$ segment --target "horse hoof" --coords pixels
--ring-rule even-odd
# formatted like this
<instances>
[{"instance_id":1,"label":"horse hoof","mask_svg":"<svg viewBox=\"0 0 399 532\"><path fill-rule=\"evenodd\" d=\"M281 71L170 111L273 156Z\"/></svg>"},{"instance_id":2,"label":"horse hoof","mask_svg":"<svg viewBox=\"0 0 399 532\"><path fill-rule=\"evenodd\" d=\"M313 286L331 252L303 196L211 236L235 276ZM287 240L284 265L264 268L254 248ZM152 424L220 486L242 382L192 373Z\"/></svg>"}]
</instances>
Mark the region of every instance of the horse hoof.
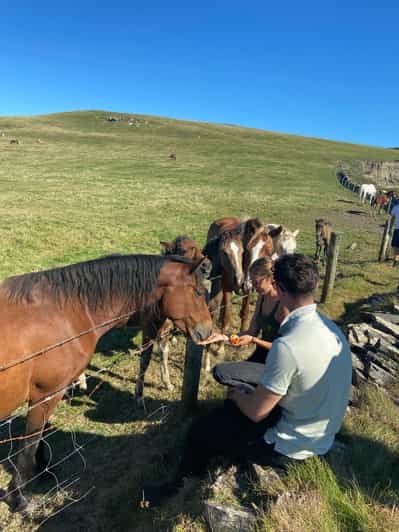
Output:
<instances>
[{"instance_id":1,"label":"horse hoof","mask_svg":"<svg viewBox=\"0 0 399 532\"><path fill-rule=\"evenodd\" d=\"M20 513L22 513L26 511L29 505L29 502L27 498L21 494L17 494L13 493L7 496L6 495L5 501L8 505L10 509L11 512Z\"/></svg>"},{"instance_id":2,"label":"horse hoof","mask_svg":"<svg viewBox=\"0 0 399 532\"><path fill-rule=\"evenodd\" d=\"M143 407L144 405L144 397L141 395L136 395L135 398L136 403L139 407Z\"/></svg>"}]
</instances>

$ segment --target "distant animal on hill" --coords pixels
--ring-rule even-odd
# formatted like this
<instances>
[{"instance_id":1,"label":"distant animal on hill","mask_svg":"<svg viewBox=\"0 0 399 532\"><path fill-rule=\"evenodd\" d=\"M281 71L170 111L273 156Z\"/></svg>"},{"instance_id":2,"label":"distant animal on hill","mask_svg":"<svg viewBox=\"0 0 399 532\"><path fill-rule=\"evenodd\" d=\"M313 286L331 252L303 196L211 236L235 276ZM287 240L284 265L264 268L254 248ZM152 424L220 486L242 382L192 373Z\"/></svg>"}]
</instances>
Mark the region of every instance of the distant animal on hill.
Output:
<instances>
[{"instance_id":1,"label":"distant animal on hill","mask_svg":"<svg viewBox=\"0 0 399 532\"><path fill-rule=\"evenodd\" d=\"M327 258L329 245L330 245L332 229L332 224L324 219L316 219L315 222L316 244L316 250L314 259L318 262L320 260L320 256L323 263L325 262ZM323 251L321 256L322 249Z\"/></svg>"},{"instance_id":2,"label":"distant animal on hill","mask_svg":"<svg viewBox=\"0 0 399 532\"><path fill-rule=\"evenodd\" d=\"M20 141L17 139L11 139L10 142L10 144L20 144Z\"/></svg>"},{"instance_id":3,"label":"distant animal on hill","mask_svg":"<svg viewBox=\"0 0 399 532\"><path fill-rule=\"evenodd\" d=\"M296 238L299 233L299 229L294 231L290 231L287 227L275 224L266 224L266 229L270 234L274 234L273 241L274 253L273 251L272 259L275 260L283 255L295 253L297 245ZM277 234L272 232L281 226L281 231L277 233Z\"/></svg>"},{"instance_id":4,"label":"distant animal on hill","mask_svg":"<svg viewBox=\"0 0 399 532\"><path fill-rule=\"evenodd\" d=\"M175 153L171 153L168 158L171 160L176 160L176 155Z\"/></svg>"},{"instance_id":5,"label":"distant animal on hill","mask_svg":"<svg viewBox=\"0 0 399 532\"><path fill-rule=\"evenodd\" d=\"M375 185L371 184L362 184L360 187L359 194L361 203L364 203L366 200L371 205L376 195L377 191Z\"/></svg>"}]
</instances>

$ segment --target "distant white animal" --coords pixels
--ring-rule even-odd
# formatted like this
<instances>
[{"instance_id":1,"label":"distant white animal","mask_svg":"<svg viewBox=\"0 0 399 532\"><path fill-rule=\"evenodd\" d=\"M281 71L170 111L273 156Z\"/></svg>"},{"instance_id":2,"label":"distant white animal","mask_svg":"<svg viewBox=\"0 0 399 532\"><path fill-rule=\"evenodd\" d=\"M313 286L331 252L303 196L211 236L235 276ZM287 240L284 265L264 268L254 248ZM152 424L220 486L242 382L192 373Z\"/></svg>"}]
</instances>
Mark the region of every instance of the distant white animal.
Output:
<instances>
[{"instance_id":1,"label":"distant white animal","mask_svg":"<svg viewBox=\"0 0 399 532\"><path fill-rule=\"evenodd\" d=\"M295 253L297 245L296 238L299 233L299 229L292 232L287 228L284 225L282 230L277 236L273 237L273 242L274 252L271 258L274 260L283 255ZM268 232L280 226L276 224L266 224L266 228Z\"/></svg>"},{"instance_id":2,"label":"distant white animal","mask_svg":"<svg viewBox=\"0 0 399 532\"><path fill-rule=\"evenodd\" d=\"M361 203L363 203L366 201L372 204L377 192L376 187L372 184L363 184L360 186L359 193Z\"/></svg>"}]
</instances>

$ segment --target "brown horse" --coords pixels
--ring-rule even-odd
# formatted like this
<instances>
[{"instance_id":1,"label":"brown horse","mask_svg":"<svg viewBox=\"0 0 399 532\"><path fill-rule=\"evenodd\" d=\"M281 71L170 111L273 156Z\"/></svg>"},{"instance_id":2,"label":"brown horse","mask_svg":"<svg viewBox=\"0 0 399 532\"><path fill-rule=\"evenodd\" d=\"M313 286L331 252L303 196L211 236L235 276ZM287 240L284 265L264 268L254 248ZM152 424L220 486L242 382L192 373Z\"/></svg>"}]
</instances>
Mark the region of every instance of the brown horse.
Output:
<instances>
[{"instance_id":1,"label":"brown horse","mask_svg":"<svg viewBox=\"0 0 399 532\"><path fill-rule=\"evenodd\" d=\"M213 266L211 276L216 277L212 282L210 309L213 314L214 323L216 323L219 308L222 302L221 329L224 334L231 324L231 301L233 291L239 293L241 289L247 297L244 297L240 314L241 318L241 330L248 328L249 316L249 294L252 288L249 277L249 269L252 263L260 257L273 255L273 236L277 236L281 230L281 226L269 232L257 217L244 221L237 217L226 217L213 222L208 231L207 244L202 252L211 259Z\"/></svg>"},{"instance_id":2,"label":"brown horse","mask_svg":"<svg viewBox=\"0 0 399 532\"><path fill-rule=\"evenodd\" d=\"M145 374L150 363L154 350L159 352L161 356L161 362L160 366L161 374L161 383L170 391L174 389L170 379L168 364L170 331L173 327L172 321L166 318L162 324L160 319L144 313L141 317L140 321L143 327L143 340L144 344L149 344L148 348L142 352L140 359L140 366L136 381L135 392L135 397L139 402L143 398ZM178 236L172 241L161 241L162 253L167 256L174 255L178 255L198 262L202 260L201 269L205 275L210 272L211 267L208 260L203 255L200 247L196 241L186 236ZM157 339L155 343L151 340Z\"/></svg>"},{"instance_id":3,"label":"brown horse","mask_svg":"<svg viewBox=\"0 0 399 532\"><path fill-rule=\"evenodd\" d=\"M327 259L328 249L331 241L332 225L331 223L323 219L316 219L315 222L316 249L314 260L318 262L322 252L322 259L323 265Z\"/></svg>"},{"instance_id":4,"label":"brown horse","mask_svg":"<svg viewBox=\"0 0 399 532\"><path fill-rule=\"evenodd\" d=\"M383 193L378 193L380 194L377 194L373 201L372 206L376 209L378 209L378 214L382 213L381 212L381 209L383 209L388 206L389 203L391 199L391 196L387 194Z\"/></svg>"},{"instance_id":5,"label":"brown horse","mask_svg":"<svg viewBox=\"0 0 399 532\"><path fill-rule=\"evenodd\" d=\"M168 257L145 255L124 255L107 257L61 268L9 278L0 285L0 329L2 333L2 344L0 358L0 419L7 417L21 404L28 401L29 407L26 424L26 435L16 459L16 468L10 483L6 500L14 510L23 510L27 505L27 500L22 491L23 486L31 479L42 458L39 448L42 432L65 390L82 372L89 362L100 337L116 325L124 325L131 315L146 309L150 314L153 308L162 319L170 318L175 325L195 341L205 339L211 334L212 321L205 299L205 291L199 263L180 257Z\"/></svg>"}]
</instances>

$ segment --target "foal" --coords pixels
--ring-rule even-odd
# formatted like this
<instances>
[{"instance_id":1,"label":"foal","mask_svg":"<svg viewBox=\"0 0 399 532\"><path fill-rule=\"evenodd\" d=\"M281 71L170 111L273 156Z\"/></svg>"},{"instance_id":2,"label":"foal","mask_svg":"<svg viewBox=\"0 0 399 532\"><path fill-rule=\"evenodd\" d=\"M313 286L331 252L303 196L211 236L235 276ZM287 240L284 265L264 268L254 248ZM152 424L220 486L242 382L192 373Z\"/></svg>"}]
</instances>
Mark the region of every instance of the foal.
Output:
<instances>
[{"instance_id":1,"label":"foal","mask_svg":"<svg viewBox=\"0 0 399 532\"><path fill-rule=\"evenodd\" d=\"M170 332L174 326L171 320L167 319L162 323L153 316L147 313L142 315L140 321L143 327L143 342L151 344L141 353L139 372L136 379L135 394L136 400L141 401L143 398L145 374L150 363L152 355L154 351L158 352L161 357L161 362L160 366L161 374L161 381L168 391L172 391L174 387L171 382L168 366ZM200 269L205 278L209 276L211 265L210 261L203 255L201 249L196 241L186 236L178 236L172 241L161 241L160 243L163 248L162 254L166 256L182 256L197 262L202 261ZM156 338L155 342L150 340Z\"/></svg>"},{"instance_id":2,"label":"foal","mask_svg":"<svg viewBox=\"0 0 399 532\"><path fill-rule=\"evenodd\" d=\"M323 248L322 262L324 263L327 258L328 250L330 244L332 229L332 224L324 219L316 219L315 222L316 244L316 250L314 260L319 262L321 253Z\"/></svg>"}]
</instances>

